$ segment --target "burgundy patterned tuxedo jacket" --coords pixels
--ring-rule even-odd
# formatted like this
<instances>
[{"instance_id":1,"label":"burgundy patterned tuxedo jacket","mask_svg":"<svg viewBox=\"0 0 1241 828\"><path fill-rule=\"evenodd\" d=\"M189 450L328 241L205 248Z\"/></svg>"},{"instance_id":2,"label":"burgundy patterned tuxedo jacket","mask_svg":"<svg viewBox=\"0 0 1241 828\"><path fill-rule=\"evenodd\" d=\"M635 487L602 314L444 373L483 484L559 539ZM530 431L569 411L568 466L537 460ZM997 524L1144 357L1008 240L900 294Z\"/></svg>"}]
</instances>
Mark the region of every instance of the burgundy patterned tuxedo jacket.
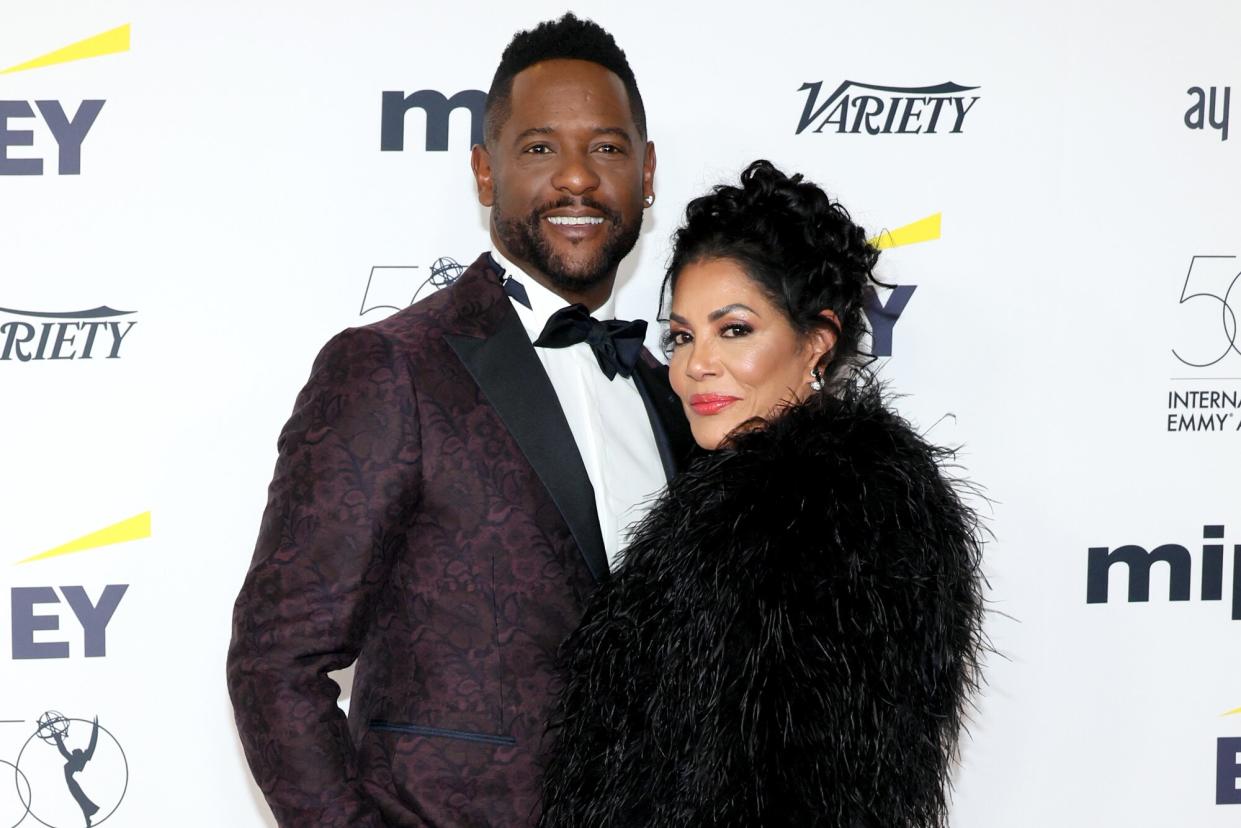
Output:
<instances>
[{"instance_id":1,"label":"burgundy patterned tuxedo jacket","mask_svg":"<svg viewBox=\"0 0 1241 828\"><path fill-rule=\"evenodd\" d=\"M558 646L575 627L585 600L607 568L591 485L550 382L503 288L499 267L484 254L454 284L385 321L341 333L324 347L278 441L279 456L253 560L235 606L227 676L239 732L251 769L281 826L520 826L537 819L540 747L557 682L553 662ZM644 398L666 474L671 477L690 442L688 428L662 367L646 353L634 377ZM357 660L348 719L336 708L338 686L326 675Z\"/></svg>"}]
</instances>

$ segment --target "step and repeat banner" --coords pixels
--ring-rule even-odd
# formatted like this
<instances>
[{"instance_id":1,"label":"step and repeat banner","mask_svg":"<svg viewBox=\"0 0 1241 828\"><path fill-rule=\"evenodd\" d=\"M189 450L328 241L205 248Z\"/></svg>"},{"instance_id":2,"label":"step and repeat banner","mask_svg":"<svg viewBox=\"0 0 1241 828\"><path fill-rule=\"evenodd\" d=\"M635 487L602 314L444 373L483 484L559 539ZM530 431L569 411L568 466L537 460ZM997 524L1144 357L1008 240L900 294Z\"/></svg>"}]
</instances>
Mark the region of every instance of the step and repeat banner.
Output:
<instances>
[{"instance_id":1,"label":"step and repeat banner","mask_svg":"<svg viewBox=\"0 0 1241 828\"><path fill-rule=\"evenodd\" d=\"M699 10L642 0L625 7L590 1L573 9L610 29L633 63L658 151L657 198L618 283L618 315L654 319L669 241L687 201L761 157L805 174L841 200L883 249L879 275L891 285L871 301L872 348L903 412L938 443L958 446L964 473L984 487L992 654L954 783L954 826L1227 826L1241 818L1241 291L1241 65L1235 60L1241 5L1225 0L1170 5L1056 1L1019 9L996 3L769 3ZM223 678L231 608L252 551L280 428L321 344L341 329L375 322L448 283L489 244L468 165L488 82L511 34L566 11L554 3L463 5L380 1L354 7L286 2L187 4L105 2L0 2L0 625L0 826L261 826L273 824L241 757Z\"/></svg>"}]
</instances>

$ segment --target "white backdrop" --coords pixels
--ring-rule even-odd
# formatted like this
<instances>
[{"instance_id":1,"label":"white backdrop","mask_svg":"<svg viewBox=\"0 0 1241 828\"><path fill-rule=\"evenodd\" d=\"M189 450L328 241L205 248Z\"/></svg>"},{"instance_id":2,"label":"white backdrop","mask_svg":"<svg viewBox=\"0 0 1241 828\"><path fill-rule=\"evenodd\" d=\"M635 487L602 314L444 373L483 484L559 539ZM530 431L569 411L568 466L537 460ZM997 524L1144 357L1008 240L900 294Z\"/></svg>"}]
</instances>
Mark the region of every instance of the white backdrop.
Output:
<instances>
[{"instance_id":1,"label":"white backdrop","mask_svg":"<svg viewBox=\"0 0 1241 828\"><path fill-rule=\"evenodd\" d=\"M954 826L1219 826L1236 824L1241 807L1217 803L1218 749L1241 750L1241 690L1232 547L1241 543L1238 402L1226 396L1191 398L1212 408L1170 410L1172 392L1241 390L1234 282L1241 256L1241 122L1195 130L1193 87L1216 90L1214 122L1223 123L1224 87L1241 94L1235 47L1241 8L1230 0L1193 0L1180 4L1053 1L1019 10L991 2L746 4L703 11L644 1L624 7L589 1L574 8L612 30L635 68L658 149L657 200L619 287L619 315L653 318L670 235L687 200L763 156L824 185L873 233L940 214L941 237L885 251L881 275L916 290L898 321L883 373L904 396L900 409L941 443L960 444L968 475L986 487L994 656L956 780ZM468 168L469 113L453 113L447 151L425 151L421 110L407 115L405 151L380 152L381 92L484 89L512 32L565 11L547 1L494 6L377 2L351 8L303 3L0 2L0 71L100 33L96 57L0 74L0 621L12 631L0 639L0 825L25 814L9 768L33 813L21 824L80 825L50 734L67 723L66 745L84 748L95 716L106 731L79 781L116 826L268 826L236 741L222 672L232 603L252 550L279 429L320 345L340 328L372 322L390 311L361 312L365 290L411 294L441 256L468 264L488 243ZM968 86L974 101L954 135L945 109L934 135L796 130L807 99L803 83L822 82L819 103L845 81L888 87ZM1089 548L1185 546L1191 573L1188 600L1169 601L1169 566L1153 566L1149 602L1128 602L1126 565L1112 565L1107 603L1086 603ZM58 142L37 101L56 101L71 119L84 99L106 101L81 143L80 174L60 174ZM1204 544L1223 544L1222 601L1203 600ZM127 541L27 560L132 517L112 534ZM1223 431L1169 431L1168 414L1220 415ZM57 326L37 358L42 326L68 323L74 337L53 360ZM42 175L4 175L14 159L44 159ZM102 322L90 359L82 359L89 322ZM1223 540L1203 539L1206 526L1224 526ZM99 306L130 314L82 318Z\"/></svg>"}]
</instances>

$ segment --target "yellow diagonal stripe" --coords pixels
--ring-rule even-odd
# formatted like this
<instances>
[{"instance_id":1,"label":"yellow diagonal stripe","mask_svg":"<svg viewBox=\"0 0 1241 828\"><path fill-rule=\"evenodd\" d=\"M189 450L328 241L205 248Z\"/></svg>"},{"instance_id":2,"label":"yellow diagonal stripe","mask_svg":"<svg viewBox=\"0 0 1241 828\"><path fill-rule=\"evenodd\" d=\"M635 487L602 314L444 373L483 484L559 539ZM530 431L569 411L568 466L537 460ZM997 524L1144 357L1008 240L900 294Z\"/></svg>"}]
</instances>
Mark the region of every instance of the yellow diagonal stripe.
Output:
<instances>
[{"instance_id":1,"label":"yellow diagonal stripe","mask_svg":"<svg viewBox=\"0 0 1241 828\"><path fill-rule=\"evenodd\" d=\"M881 250L894 247L918 243L939 239L941 235L941 221L942 213L937 213L890 231L885 231L878 236L870 240L870 244Z\"/></svg>"},{"instance_id":2,"label":"yellow diagonal stripe","mask_svg":"<svg viewBox=\"0 0 1241 828\"><path fill-rule=\"evenodd\" d=\"M104 546L151 537L151 512L148 511L88 534L49 550L28 557L17 562L19 564L80 552Z\"/></svg>"},{"instance_id":3,"label":"yellow diagonal stripe","mask_svg":"<svg viewBox=\"0 0 1241 828\"><path fill-rule=\"evenodd\" d=\"M130 23L87 38L20 64L1 70L0 74L7 74L126 51L130 50Z\"/></svg>"},{"instance_id":4,"label":"yellow diagonal stripe","mask_svg":"<svg viewBox=\"0 0 1241 828\"><path fill-rule=\"evenodd\" d=\"M1228 716L1237 714L1241 713L1241 707L1228 711L1221 715L1224 716Z\"/></svg>"}]
</instances>

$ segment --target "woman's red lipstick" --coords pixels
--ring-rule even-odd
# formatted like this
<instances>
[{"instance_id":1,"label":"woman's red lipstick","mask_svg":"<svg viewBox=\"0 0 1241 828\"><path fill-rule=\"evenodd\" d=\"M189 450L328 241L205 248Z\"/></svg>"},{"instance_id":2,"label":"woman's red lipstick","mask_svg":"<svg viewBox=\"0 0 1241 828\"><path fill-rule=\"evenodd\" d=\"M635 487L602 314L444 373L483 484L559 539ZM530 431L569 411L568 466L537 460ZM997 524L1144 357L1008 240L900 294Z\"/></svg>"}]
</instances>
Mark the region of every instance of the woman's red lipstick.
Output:
<instances>
[{"instance_id":1,"label":"woman's red lipstick","mask_svg":"<svg viewBox=\"0 0 1241 828\"><path fill-rule=\"evenodd\" d=\"M739 399L733 396L716 394L694 394L690 400L690 405L697 414L709 416L718 413Z\"/></svg>"}]
</instances>

